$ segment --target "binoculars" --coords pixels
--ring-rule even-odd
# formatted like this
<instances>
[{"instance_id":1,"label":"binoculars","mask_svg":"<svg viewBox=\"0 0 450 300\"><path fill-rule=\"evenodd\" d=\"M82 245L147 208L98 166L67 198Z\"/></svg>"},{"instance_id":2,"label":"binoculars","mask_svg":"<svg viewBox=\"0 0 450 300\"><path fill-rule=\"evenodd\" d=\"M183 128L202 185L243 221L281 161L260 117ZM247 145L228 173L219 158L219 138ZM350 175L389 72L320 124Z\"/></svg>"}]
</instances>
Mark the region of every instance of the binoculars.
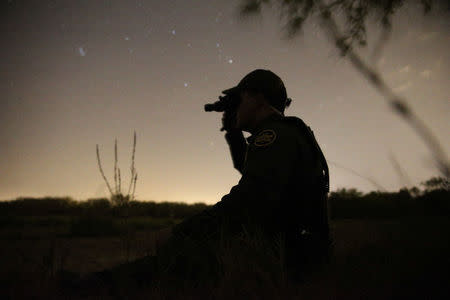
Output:
<instances>
[{"instance_id":1,"label":"binoculars","mask_svg":"<svg viewBox=\"0 0 450 300\"><path fill-rule=\"evenodd\" d=\"M213 103L207 104L204 105L204 111L209 112L213 111L218 112L231 111L236 110L240 102L240 98L238 94L228 94L224 96L219 96L219 100Z\"/></svg>"}]
</instances>

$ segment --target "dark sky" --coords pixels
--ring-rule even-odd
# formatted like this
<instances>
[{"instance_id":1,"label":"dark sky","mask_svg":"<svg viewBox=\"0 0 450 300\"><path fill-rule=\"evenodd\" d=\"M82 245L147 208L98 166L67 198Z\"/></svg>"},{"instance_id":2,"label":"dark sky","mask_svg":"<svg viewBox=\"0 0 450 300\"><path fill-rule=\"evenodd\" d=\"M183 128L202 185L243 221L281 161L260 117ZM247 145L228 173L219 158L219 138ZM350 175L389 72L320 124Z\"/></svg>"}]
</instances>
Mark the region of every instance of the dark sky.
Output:
<instances>
[{"instance_id":1,"label":"dark sky","mask_svg":"<svg viewBox=\"0 0 450 300\"><path fill-rule=\"evenodd\" d=\"M136 197L141 200L200 202L215 203L238 182L240 175L233 169L228 147L220 130L220 113L204 113L203 104L216 101L221 91L234 85L245 75L256 68L270 69L281 77L293 102L285 114L299 116L312 128L330 165L331 189L354 187L366 192L376 189L373 181L388 190L396 190L405 185L416 185L438 173L431 163L431 155L424 143L408 125L392 112L384 99L330 44L317 24L308 23L302 36L290 41L283 39L282 23L278 22L276 13L265 11L261 17L242 22L235 16L240 0L114 1L15 1L2 4L0 88L2 97L0 104L0 199L13 199L20 196L70 196L78 200L109 195L97 165L95 147L99 143L104 170L113 185L114 139L118 139L119 163L125 193L129 182L133 130L137 131L136 167L138 174ZM448 13L434 12L423 18L418 8L410 7L400 11L394 22L394 31L376 65L392 88L407 99L410 106L436 135L447 154L450 149L449 127L450 105L450 19ZM380 31L372 25L369 31L369 48L363 51L364 57L370 57L373 41ZM399 176L390 159L392 154L403 168L409 181Z\"/></svg>"}]
</instances>

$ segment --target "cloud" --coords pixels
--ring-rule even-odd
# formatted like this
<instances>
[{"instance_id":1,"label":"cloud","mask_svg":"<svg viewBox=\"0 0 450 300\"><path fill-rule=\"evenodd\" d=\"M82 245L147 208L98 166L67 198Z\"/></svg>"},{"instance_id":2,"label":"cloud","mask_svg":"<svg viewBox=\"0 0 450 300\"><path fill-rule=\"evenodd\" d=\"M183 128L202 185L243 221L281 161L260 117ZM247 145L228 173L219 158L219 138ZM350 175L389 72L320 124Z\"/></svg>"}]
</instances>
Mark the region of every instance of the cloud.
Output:
<instances>
[{"instance_id":1,"label":"cloud","mask_svg":"<svg viewBox=\"0 0 450 300\"><path fill-rule=\"evenodd\" d=\"M397 92L402 92L407 90L412 87L412 85L411 81L409 81L405 83L396 87L394 87L394 91Z\"/></svg>"}]
</instances>

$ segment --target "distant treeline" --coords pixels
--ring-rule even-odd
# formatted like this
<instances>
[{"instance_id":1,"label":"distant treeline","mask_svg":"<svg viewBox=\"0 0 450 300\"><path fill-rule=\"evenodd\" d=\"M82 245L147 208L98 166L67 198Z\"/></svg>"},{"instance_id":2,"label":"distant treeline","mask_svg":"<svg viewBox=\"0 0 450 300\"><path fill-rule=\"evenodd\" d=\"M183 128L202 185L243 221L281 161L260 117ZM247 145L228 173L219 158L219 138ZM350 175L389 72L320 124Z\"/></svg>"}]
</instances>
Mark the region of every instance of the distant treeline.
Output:
<instances>
[{"instance_id":1,"label":"distant treeline","mask_svg":"<svg viewBox=\"0 0 450 300\"><path fill-rule=\"evenodd\" d=\"M88 215L104 216L123 217L127 216L132 217L144 217L167 218L182 219L195 214L205 209L208 205L201 203L190 204L171 202L137 201L131 201L126 205L114 205L106 198L89 199L86 201L76 201L69 197L46 197L44 198L17 198L16 200L0 202L0 215L46 216L51 215L71 216Z\"/></svg>"},{"instance_id":2,"label":"distant treeline","mask_svg":"<svg viewBox=\"0 0 450 300\"><path fill-rule=\"evenodd\" d=\"M365 194L353 188L347 189L340 189L329 194L329 210L331 219L348 218L383 218L420 215L441 216L450 216L450 191L447 179L436 177L421 184L426 188L422 190L416 187L410 189L404 188L397 192L382 192L378 191ZM76 201L69 197L47 197L43 198L17 198L16 200L0 202L0 216L11 216L15 215L32 216L64 215L71 216L87 215L121 217L127 216L132 217L149 217L183 219L206 209L209 205L198 203L192 204L168 202L138 201L132 201L125 205L114 205L106 198L89 199L85 201Z\"/></svg>"},{"instance_id":3,"label":"distant treeline","mask_svg":"<svg viewBox=\"0 0 450 300\"><path fill-rule=\"evenodd\" d=\"M450 216L450 191L447 189L437 189L423 192L419 195L414 195L408 189L403 189L398 192L371 192L367 194L363 194L353 189L342 189L336 192L332 192L329 197L330 215L331 219L354 218L382 218L414 216Z\"/></svg>"},{"instance_id":4,"label":"distant treeline","mask_svg":"<svg viewBox=\"0 0 450 300\"><path fill-rule=\"evenodd\" d=\"M331 192L329 196L329 206L330 216L332 219L349 218L385 218L396 217L419 216L450 216L450 187L448 178L438 177L433 177L428 180L421 183L422 189L417 187L407 188L403 188L396 192L385 192L375 191L365 194L353 188L349 189L340 189L335 192Z\"/></svg>"}]
</instances>

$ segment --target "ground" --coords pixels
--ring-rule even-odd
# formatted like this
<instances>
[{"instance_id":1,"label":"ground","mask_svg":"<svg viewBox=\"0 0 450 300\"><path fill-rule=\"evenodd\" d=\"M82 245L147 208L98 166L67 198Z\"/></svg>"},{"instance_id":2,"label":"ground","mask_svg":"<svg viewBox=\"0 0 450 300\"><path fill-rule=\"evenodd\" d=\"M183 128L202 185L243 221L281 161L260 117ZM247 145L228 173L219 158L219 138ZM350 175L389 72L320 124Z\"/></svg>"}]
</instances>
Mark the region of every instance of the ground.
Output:
<instances>
[{"instance_id":1,"label":"ground","mask_svg":"<svg viewBox=\"0 0 450 300\"><path fill-rule=\"evenodd\" d=\"M234 268L229 268L222 281L206 294L217 299L239 298L239 294L247 299L269 299L283 295L283 299L450 299L450 217L417 217L416 218L378 219L348 219L332 221L331 225L334 241L333 260L326 268L311 275L310 279L300 284L282 283L269 286L267 281L259 290L252 289L247 295L246 289L253 286L251 275L237 275L233 272ZM155 245L155 230L142 230L131 234L106 237L67 237L49 233L50 228L36 228L32 234L29 228L23 228L27 233L12 232L12 228L0 229L1 246L0 251L0 295L2 299L47 298L57 298L57 280L61 269L84 274L105 269L121 263L154 253ZM140 298L165 299L176 294L160 289L156 292L154 290L140 292ZM185 299L189 298L189 294L182 294Z\"/></svg>"}]
</instances>

